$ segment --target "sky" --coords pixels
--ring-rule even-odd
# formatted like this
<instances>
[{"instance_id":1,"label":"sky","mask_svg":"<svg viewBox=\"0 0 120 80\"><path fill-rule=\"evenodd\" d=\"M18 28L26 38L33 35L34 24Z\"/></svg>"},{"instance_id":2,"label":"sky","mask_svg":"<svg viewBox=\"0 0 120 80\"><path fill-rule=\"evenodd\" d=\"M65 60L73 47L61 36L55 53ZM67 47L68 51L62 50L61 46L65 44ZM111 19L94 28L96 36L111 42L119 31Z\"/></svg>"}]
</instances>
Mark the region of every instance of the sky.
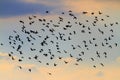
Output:
<instances>
[{"instance_id":1,"label":"sky","mask_svg":"<svg viewBox=\"0 0 120 80\"><path fill-rule=\"evenodd\" d=\"M75 14L79 16L81 21L87 18L91 20L92 19L89 15L85 16L80 16L82 11L93 12L97 13L99 11L103 12L106 15L110 15L110 19L106 20L109 22L120 22L120 0L0 0L0 43L6 43L5 45L1 46L0 47L0 75L2 80L119 80L120 78L120 45L119 47L120 41L120 27L115 25L114 29L116 38L112 41L118 43L118 47L112 49L100 48L100 51L107 51L111 53L108 59L106 60L107 59L100 60L105 63L105 67L99 67L95 69L92 67L91 62L87 61L80 63L80 66L74 66L70 64L66 65L63 64L55 67L51 66L49 67L42 65L44 64L40 65L34 61L30 63L27 59L26 61L22 63L18 63L17 61L13 61L8 57L8 53L12 50L8 44L8 35L12 34L12 30L18 30L19 32L20 26L19 20L22 20L27 21L27 17L31 15L36 15L39 17L47 18L48 19L52 19L56 20L59 15L59 12L65 12L69 10L72 10ZM25 53L30 53L27 49L28 45L26 41L27 46L25 44L24 49ZM24 68L23 70L20 70L16 67L20 64L25 67ZM66 44L62 43L62 45L64 45L63 49L69 49L70 47ZM75 60L68 57L65 57L65 61L66 60L73 62ZM36 25L34 25L34 29L37 30L40 24L36 23ZM78 40L77 35L72 43L77 42L74 44L77 44ZM29 68L33 69L33 73L32 71L31 73L26 70ZM99 41L102 38L95 34L92 36L98 37ZM45 12L46 10L50 11L50 16L48 13L46 16ZM94 52L95 48L91 48L91 53ZM93 54L87 54L86 58L87 57L89 57ZM48 75L48 71L49 72L53 73L53 75ZM15 57L16 59L20 56L16 54ZM65 15L66 19L71 19L66 15ZM88 39L88 36L83 37L83 38ZM60 62L56 58L55 62ZM103 26L100 22L99 27ZM23 56L29 56L29 54L26 54ZM23 40L25 36L22 34ZM43 58L43 60L48 61L48 60ZM40 45L36 45L37 48ZM48 34L50 33L46 33L44 34ZM98 60L96 64L99 62ZM73 29L77 30L76 28ZM54 49L54 48L55 47L51 48Z\"/></svg>"}]
</instances>

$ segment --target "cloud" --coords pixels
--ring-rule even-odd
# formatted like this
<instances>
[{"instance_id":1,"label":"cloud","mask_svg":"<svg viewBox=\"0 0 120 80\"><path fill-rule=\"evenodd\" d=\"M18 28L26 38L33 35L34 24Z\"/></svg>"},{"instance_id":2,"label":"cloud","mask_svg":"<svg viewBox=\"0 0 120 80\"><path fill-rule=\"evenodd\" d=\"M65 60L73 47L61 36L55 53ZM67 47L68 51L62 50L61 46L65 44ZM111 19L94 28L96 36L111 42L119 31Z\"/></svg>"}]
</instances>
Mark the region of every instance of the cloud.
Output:
<instances>
[{"instance_id":1,"label":"cloud","mask_svg":"<svg viewBox=\"0 0 120 80\"><path fill-rule=\"evenodd\" d=\"M11 64L13 62L11 62L7 59L3 59L1 60L0 61L0 73L1 71L6 72L10 71L14 68L14 64L15 63Z\"/></svg>"},{"instance_id":2,"label":"cloud","mask_svg":"<svg viewBox=\"0 0 120 80\"><path fill-rule=\"evenodd\" d=\"M0 52L0 57L4 57L9 56L7 55L9 54L5 53Z\"/></svg>"},{"instance_id":3,"label":"cloud","mask_svg":"<svg viewBox=\"0 0 120 80\"><path fill-rule=\"evenodd\" d=\"M102 2L100 1L105 2L112 2L110 1L115 2L120 2L120 0L96 0L94 1L98 1Z\"/></svg>"},{"instance_id":4,"label":"cloud","mask_svg":"<svg viewBox=\"0 0 120 80\"><path fill-rule=\"evenodd\" d=\"M59 9L63 8L64 9L73 9L73 11L86 10L90 11L91 9L91 11L105 9L106 7L106 9L110 8L114 8L114 9L118 8L119 10L120 6L119 4L120 0L49 0L51 1L47 0L42 1L44 0L22 0L23 2L36 4L36 3L52 6L60 8ZM108 5L111 5L112 3L112 7ZM60 4L57 4L58 3Z\"/></svg>"},{"instance_id":5,"label":"cloud","mask_svg":"<svg viewBox=\"0 0 120 80\"><path fill-rule=\"evenodd\" d=\"M116 60L116 62L120 63L120 57L117 57Z\"/></svg>"},{"instance_id":6,"label":"cloud","mask_svg":"<svg viewBox=\"0 0 120 80\"><path fill-rule=\"evenodd\" d=\"M48 6L56 6L61 5L62 1L63 0L21 0L21 2L29 3L38 4L42 4ZM57 4L58 3L60 4Z\"/></svg>"},{"instance_id":7,"label":"cloud","mask_svg":"<svg viewBox=\"0 0 120 80\"><path fill-rule=\"evenodd\" d=\"M4 53L0 52L0 60L7 59L8 60L9 59L8 54L9 53Z\"/></svg>"},{"instance_id":8,"label":"cloud","mask_svg":"<svg viewBox=\"0 0 120 80\"><path fill-rule=\"evenodd\" d=\"M37 12L44 14L44 13L46 9L49 10L55 9L51 6L50 6L38 3L34 4L32 3L27 3L15 0L7 1L9 0L2 0L0 3L0 11L1 9L0 13L0 17L8 17L21 15L32 14L39 13Z\"/></svg>"},{"instance_id":9,"label":"cloud","mask_svg":"<svg viewBox=\"0 0 120 80\"><path fill-rule=\"evenodd\" d=\"M95 75L98 77L103 77L104 75L104 73L100 71Z\"/></svg>"},{"instance_id":10,"label":"cloud","mask_svg":"<svg viewBox=\"0 0 120 80\"><path fill-rule=\"evenodd\" d=\"M2 60L1 62L0 60L0 75L2 80L52 80L50 79L55 80L119 80L120 78L120 71L119 67L115 67L113 66L107 67L100 69L95 69L85 66L87 67L76 67L72 68L69 66L65 66L51 67L40 66L38 67L37 68L38 71L35 71L31 72L31 73L26 70L26 68L33 68L33 70L36 65L30 64L24 64L22 65L27 67L23 70L19 70L18 68L14 68L16 67L16 63L12 63L6 60ZM47 74L50 72L53 74L51 76Z\"/></svg>"},{"instance_id":11,"label":"cloud","mask_svg":"<svg viewBox=\"0 0 120 80\"><path fill-rule=\"evenodd\" d=\"M62 58L63 61L71 62L75 62L77 60L75 58L67 57L66 58Z\"/></svg>"},{"instance_id":12,"label":"cloud","mask_svg":"<svg viewBox=\"0 0 120 80\"><path fill-rule=\"evenodd\" d=\"M64 0L63 2L65 9L71 9L75 12L86 11L97 11L102 10L102 11L110 9L108 10L120 10L120 7L119 2L111 1L103 2L105 1L97 0L99 1L95 0L74 0L76 1L72 0ZM113 6L110 6L111 5Z\"/></svg>"},{"instance_id":13,"label":"cloud","mask_svg":"<svg viewBox=\"0 0 120 80\"><path fill-rule=\"evenodd\" d=\"M107 10L120 10L119 0L18 0L20 1L16 0L9 0L11 1L6 0L2 0L0 3L0 16L1 18L15 16L30 14L34 14L39 13L44 14L45 10L55 11L58 10L58 11L63 10L67 10L71 9L75 12L88 11L92 11ZM110 6L111 5L113 6Z\"/></svg>"}]
</instances>

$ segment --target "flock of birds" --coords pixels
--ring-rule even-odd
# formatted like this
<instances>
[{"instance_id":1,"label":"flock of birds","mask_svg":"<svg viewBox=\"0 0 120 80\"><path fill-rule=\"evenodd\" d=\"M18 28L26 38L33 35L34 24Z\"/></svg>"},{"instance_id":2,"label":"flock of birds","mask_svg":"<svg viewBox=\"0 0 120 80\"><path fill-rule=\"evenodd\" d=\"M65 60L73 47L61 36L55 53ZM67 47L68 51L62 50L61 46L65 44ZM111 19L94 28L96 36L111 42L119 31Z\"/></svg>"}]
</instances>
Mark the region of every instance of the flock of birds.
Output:
<instances>
[{"instance_id":1,"label":"flock of birds","mask_svg":"<svg viewBox=\"0 0 120 80\"><path fill-rule=\"evenodd\" d=\"M115 36L114 35L114 26L119 24L120 23L116 22L111 23L105 22L111 16L103 14L101 11L95 12L97 13L91 12L92 13L86 12L81 12L80 16L86 16L90 18L90 20L84 18L78 17L79 15L78 14L74 14L70 9L68 12L62 12L57 15L56 19L48 18L50 19L39 17L34 15L30 16L28 16L27 21L23 20L19 20L19 25L21 26L19 30L13 30L13 34L8 36L9 43L8 43L12 49L11 48L12 51L7 55L14 61L17 59L13 56L18 56L17 61L20 62L24 62L25 60L29 62L35 62L46 65L47 66L53 66L55 67L59 65L59 63L66 64L66 65L72 62L65 60L65 58L70 58L75 60L73 64L74 65L79 66L81 61L82 63L87 58L90 62L94 62L100 59L107 59L109 54L107 51L100 52L100 47L104 48L108 49L107 48L111 49L118 46L118 44L117 43L113 41ZM103 67L104 67L104 62L100 62L99 65ZM46 15L51 14L50 10L45 12ZM99 67L94 64L92 64L93 68L96 68ZM17 66L19 69L23 69L22 65ZM27 70L32 73L32 71L31 67ZM89 52L93 49L94 53ZM2 46L5 44L1 43L0 45ZM88 57L85 57L89 55L93 55L89 57ZM100 17L103 17L104 15L105 19ZM58 60L61 62L58 62L55 61ZM53 73L49 73L50 76ZM91 15L93 20L91 20Z\"/></svg>"}]
</instances>

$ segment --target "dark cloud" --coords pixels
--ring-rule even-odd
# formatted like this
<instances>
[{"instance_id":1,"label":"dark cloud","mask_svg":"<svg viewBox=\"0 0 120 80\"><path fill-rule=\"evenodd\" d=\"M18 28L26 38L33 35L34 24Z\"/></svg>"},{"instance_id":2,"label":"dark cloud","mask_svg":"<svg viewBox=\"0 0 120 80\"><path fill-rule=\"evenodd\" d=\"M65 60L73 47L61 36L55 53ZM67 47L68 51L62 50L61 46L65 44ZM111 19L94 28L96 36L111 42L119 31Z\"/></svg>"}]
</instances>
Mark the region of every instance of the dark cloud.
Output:
<instances>
[{"instance_id":1,"label":"dark cloud","mask_svg":"<svg viewBox=\"0 0 120 80\"><path fill-rule=\"evenodd\" d=\"M0 17L8 17L22 15L27 14L31 14L38 13L38 12L42 14L43 14L45 10L50 10L55 9L51 6L47 6L42 4L37 3L39 4L35 3L37 4L29 3L27 3L21 2L17 0L1 0L0 3Z\"/></svg>"}]
</instances>

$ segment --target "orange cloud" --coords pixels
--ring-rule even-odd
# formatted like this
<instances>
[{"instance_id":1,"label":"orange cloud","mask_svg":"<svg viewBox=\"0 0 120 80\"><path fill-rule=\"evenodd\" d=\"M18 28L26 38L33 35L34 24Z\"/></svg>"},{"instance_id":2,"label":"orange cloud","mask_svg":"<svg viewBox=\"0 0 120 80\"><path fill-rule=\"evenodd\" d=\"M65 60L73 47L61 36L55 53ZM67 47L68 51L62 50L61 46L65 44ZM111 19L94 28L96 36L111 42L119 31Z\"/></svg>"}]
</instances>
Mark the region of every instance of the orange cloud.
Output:
<instances>
[{"instance_id":1,"label":"orange cloud","mask_svg":"<svg viewBox=\"0 0 120 80\"><path fill-rule=\"evenodd\" d=\"M41 0L22 0L23 2L30 3L35 3L40 4L38 3L43 4L49 6L57 6L62 9L66 9L64 10L68 9L67 10L71 9L75 12L80 12L81 10L84 11L92 11L105 10L109 10L107 9L112 10L110 9L115 10L120 10L119 0L118 2L118 0L114 1L116 0L108 0L110 1L106 0L101 0L103 1L99 0L56 0L58 1L53 0L49 1L50 0L43 0L45 1ZM60 4L55 4L58 3ZM113 6L110 6L111 5Z\"/></svg>"},{"instance_id":2,"label":"orange cloud","mask_svg":"<svg viewBox=\"0 0 120 80\"><path fill-rule=\"evenodd\" d=\"M7 55L9 54L5 53L0 52L0 56L2 57L9 56Z\"/></svg>"},{"instance_id":3,"label":"orange cloud","mask_svg":"<svg viewBox=\"0 0 120 80\"><path fill-rule=\"evenodd\" d=\"M80 79L85 80L119 80L120 78L120 68L115 66L109 66L102 68L97 68L95 69L88 66L89 67L85 66L82 67L82 66L71 67L68 63L68 65L63 65L55 67L49 67L41 66L37 67L37 70L39 71L33 72L35 71L31 72L31 73L24 69L25 70L21 70L14 68L16 67L16 63L12 63L6 60L0 60L0 75L2 80L51 80L49 79L56 80L82 80ZM25 68L34 68L35 66L36 65L28 64L24 64L22 65L27 67ZM51 76L47 74L50 72L53 74Z\"/></svg>"},{"instance_id":4,"label":"orange cloud","mask_svg":"<svg viewBox=\"0 0 120 80\"><path fill-rule=\"evenodd\" d=\"M69 8L76 12L80 12L81 10L84 11L94 11L103 10L114 9L118 9L116 10L120 9L120 6L118 2L110 1L107 2L94 0L66 0L63 2L66 8L69 9ZM113 6L108 6L111 5Z\"/></svg>"}]
</instances>

